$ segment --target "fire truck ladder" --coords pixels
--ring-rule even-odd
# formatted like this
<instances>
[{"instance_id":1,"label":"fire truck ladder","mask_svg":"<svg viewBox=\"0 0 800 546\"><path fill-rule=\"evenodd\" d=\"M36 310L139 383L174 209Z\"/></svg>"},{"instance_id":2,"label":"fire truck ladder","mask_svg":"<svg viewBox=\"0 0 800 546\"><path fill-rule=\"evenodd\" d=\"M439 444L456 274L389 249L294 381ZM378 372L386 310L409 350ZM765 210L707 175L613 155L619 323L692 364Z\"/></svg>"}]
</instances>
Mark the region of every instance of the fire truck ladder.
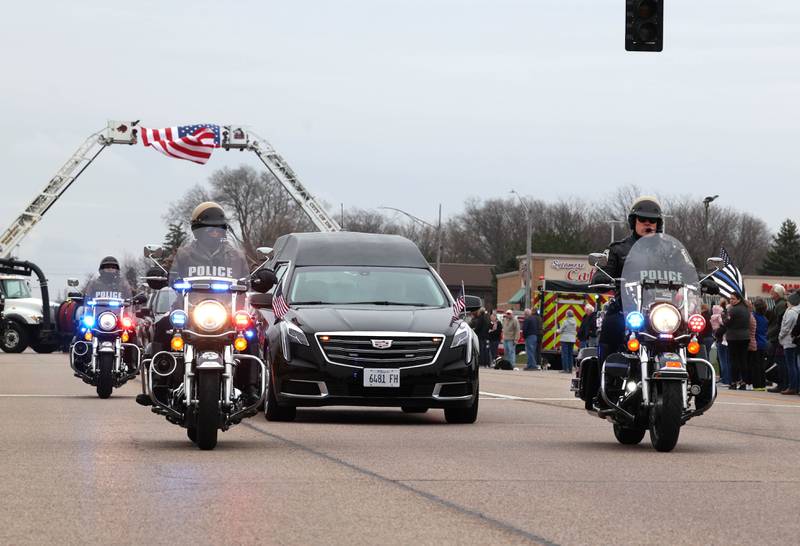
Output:
<instances>
[{"instance_id":1,"label":"fire truck ladder","mask_svg":"<svg viewBox=\"0 0 800 546\"><path fill-rule=\"evenodd\" d=\"M0 237L0 258L8 258L15 248L21 241L35 226L58 199L108 145L101 131L90 136L58 171L45 187L3 233Z\"/></svg>"},{"instance_id":2,"label":"fire truck ladder","mask_svg":"<svg viewBox=\"0 0 800 546\"><path fill-rule=\"evenodd\" d=\"M112 144L136 144L138 140L138 121L109 121L105 129L89 136L86 140L62 167L17 219L0 235L0 258L8 258L14 249L35 226L53 205L105 148ZM318 230L324 232L341 231L339 225L304 186L283 157L266 140L244 127L230 125L223 126L221 147L226 150L236 149L253 151L266 167L308 216Z\"/></svg>"},{"instance_id":3,"label":"fire truck ladder","mask_svg":"<svg viewBox=\"0 0 800 546\"><path fill-rule=\"evenodd\" d=\"M332 232L342 230L339 225L304 186L286 161L274 148L268 141L251 131L241 127L224 126L222 137L222 147L226 149L236 148L249 150L255 153L269 171L281 184L308 216L318 230L322 232Z\"/></svg>"}]
</instances>

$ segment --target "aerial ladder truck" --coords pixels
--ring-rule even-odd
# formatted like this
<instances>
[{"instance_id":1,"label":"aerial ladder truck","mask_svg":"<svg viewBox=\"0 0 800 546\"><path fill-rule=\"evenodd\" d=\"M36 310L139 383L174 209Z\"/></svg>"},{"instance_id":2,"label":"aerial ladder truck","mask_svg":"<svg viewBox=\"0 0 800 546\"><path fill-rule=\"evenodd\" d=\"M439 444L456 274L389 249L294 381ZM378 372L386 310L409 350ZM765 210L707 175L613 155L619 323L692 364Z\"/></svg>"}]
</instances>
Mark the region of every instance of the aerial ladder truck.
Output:
<instances>
[{"instance_id":1,"label":"aerial ladder truck","mask_svg":"<svg viewBox=\"0 0 800 546\"><path fill-rule=\"evenodd\" d=\"M54 325L54 309L50 302L47 280L40 268L30 262L17 260L11 256L16 248L82 173L91 165L104 149L112 145L135 145L138 141L138 120L132 121L109 121L106 128L89 136L50 180L44 188L0 236L0 293L4 296L5 306L0 324L0 348L8 352L22 352L28 345L41 352L50 352L59 345ZM340 231L340 226L306 188L286 161L269 142L243 126L227 125L222 127L220 147L225 150L245 150L253 152L307 215L318 230L325 232ZM35 274L38 278L41 290L41 299L31 298L26 278Z\"/></svg>"}]
</instances>

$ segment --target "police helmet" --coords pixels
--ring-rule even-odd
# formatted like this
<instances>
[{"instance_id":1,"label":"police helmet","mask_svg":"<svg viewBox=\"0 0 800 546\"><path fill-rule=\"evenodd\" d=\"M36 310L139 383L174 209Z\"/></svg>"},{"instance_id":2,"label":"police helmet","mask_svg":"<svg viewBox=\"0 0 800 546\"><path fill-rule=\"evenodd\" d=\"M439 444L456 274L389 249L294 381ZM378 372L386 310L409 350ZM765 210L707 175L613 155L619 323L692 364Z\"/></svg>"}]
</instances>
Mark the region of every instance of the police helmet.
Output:
<instances>
[{"instance_id":1,"label":"police helmet","mask_svg":"<svg viewBox=\"0 0 800 546\"><path fill-rule=\"evenodd\" d=\"M115 268L118 272L120 269L119 262L115 257L111 256L105 256L101 261L99 266L99 270L110 268Z\"/></svg>"},{"instance_id":2,"label":"police helmet","mask_svg":"<svg viewBox=\"0 0 800 546\"><path fill-rule=\"evenodd\" d=\"M663 219L661 205L655 197L649 196L642 196L635 200L630 209L628 217L628 222L631 229L635 229L637 217L647 218L655 220L657 225L657 232L663 232Z\"/></svg>"},{"instance_id":3,"label":"police helmet","mask_svg":"<svg viewBox=\"0 0 800 546\"><path fill-rule=\"evenodd\" d=\"M224 211L220 205L214 202L209 201L199 204L193 211L191 217L191 229L193 230L205 227L216 227L226 229L228 228L227 220Z\"/></svg>"}]
</instances>

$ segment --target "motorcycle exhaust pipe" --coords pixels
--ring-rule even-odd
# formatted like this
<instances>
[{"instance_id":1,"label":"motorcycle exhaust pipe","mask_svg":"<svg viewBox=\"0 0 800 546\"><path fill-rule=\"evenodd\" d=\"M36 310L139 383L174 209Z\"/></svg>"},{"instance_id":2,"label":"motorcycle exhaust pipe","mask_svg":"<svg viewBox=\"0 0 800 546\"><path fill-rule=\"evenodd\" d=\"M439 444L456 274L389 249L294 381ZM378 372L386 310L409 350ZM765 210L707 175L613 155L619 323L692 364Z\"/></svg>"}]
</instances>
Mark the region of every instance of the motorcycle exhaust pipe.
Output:
<instances>
[{"instance_id":1,"label":"motorcycle exhaust pipe","mask_svg":"<svg viewBox=\"0 0 800 546\"><path fill-rule=\"evenodd\" d=\"M161 351L152 357L151 367L151 371L157 375L163 377L167 377L173 374L177 367L178 362L174 355L165 351Z\"/></svg>"},{"instance_id":2,"label":"motorcycle exhaust pipe","mask_svg":"<svg viewBox=\"0 0 800 546\"><path fill-rule=\"evenodd\" d=\"M91 346L89 343L82 341L77 341L73 346L72 350L75 355L80 357L85 355L89 353Z\"/></svg>"}]
</instances>

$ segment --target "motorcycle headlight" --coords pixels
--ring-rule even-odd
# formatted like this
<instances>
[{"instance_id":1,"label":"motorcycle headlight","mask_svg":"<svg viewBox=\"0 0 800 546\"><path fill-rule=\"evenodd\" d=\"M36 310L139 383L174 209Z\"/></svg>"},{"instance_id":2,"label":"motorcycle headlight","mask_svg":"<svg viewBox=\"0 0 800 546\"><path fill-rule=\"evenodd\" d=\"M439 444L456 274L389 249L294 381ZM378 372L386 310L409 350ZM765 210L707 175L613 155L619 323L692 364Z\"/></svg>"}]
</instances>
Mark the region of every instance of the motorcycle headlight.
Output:
<instances>
[{"instance_id":1,"label":"motorcycle headlight","mask_svg":"<svg viewBox=\"0 0 800 546\"><path fill-rule=\"evenodd\" d=\"M110 331L116 328L117 322L117 316L110 312L103 312L98 318L97 323L100 329L104 331Z\"/></svg>"},{"instance_id":2,"label":"motorcycle headlight","mask_svg":"<svg viewBox=\"0 0 800 546\"><path fill-rule=\"evenodd\" d=\"M196 305L193 311L192 316L194 324L200 329L207 332L216 331L223 327L228 319L228 313L224 305L214 300L207 300Z\"/></svg>"},{"instance_id":3,"label":"motorcycle headlight","mask_svg":"<svg viewBox=\"0 0 800 546\"><path fill-rule=\"evenodd\" d=\"M649 318L653 329L657 332L663 334L673 334L680 326L682 321L680 312L677 308L670 304L658 304L651 310Z\"/></svg>"}]
</instances>

